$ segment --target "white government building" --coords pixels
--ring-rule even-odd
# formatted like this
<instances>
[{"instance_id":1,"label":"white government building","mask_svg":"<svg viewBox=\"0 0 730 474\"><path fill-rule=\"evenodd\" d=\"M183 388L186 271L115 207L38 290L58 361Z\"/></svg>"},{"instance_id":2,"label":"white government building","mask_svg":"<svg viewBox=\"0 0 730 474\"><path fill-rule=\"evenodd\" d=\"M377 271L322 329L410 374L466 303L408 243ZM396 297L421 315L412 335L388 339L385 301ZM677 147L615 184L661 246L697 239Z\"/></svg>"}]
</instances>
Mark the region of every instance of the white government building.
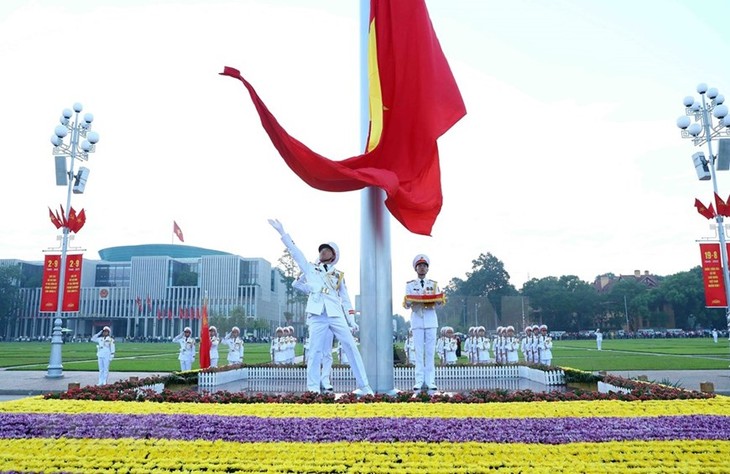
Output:
<instances>
[{"instance_id":1,"label":"white government building","mask_svg":"<svg viewBox=\"0 0 730 474\"><path fill-rule=\"evenodd\" d=\"M196 319L203 296L207 294L209 315L227 316L235 308L243 308L246 317L267 321L271 329L282 323L287 300L286 288L280 271L263 258L245 258L225 252L186 245L157 244L111 247L99 251L100 260L83 259L79 313L62 313L63 327L67 329L70 337L87 337L108 324L116 337L132 337L149 339L168 338L180 333L185 326L191 326L194 335L198 336L200 321ZM40 313L41 285L44 265L42 261L27 261L11 259L0 259L0 265L19 265L21 269L20 307L16 318L11 318L6 330L5 339L46 337L52 334L52 323L57 313ZM297 327L297 334L305 329Z\"/></svg>"}]
</instances>

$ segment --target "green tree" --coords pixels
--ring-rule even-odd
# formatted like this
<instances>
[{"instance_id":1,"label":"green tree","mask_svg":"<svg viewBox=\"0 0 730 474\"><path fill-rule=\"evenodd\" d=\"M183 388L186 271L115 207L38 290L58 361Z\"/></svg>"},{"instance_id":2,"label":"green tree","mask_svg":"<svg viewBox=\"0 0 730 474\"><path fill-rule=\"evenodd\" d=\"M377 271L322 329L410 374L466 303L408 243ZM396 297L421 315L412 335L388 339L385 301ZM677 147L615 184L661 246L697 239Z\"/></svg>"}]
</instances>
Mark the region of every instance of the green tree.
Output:
<instances>
[{"instance_id":1,"label":"green tree","mask_svg":"<svg viewBox=\"0 0 730 474\"><path fill-rule=\"evenodd\" d=\"M0 335L5 335L11 321L17 318L20 300L19 287L21 275L20 267L17 265L0 265Z\"/></svg>"},{"instance_id":2,"label":"green tree","mask_svg":"<svg viewBox=\"0 0 730 474\"><path fill-rule=\"evenodd\" d=\"M559 277L548 277L530 280L523 285L522 294L529 298L532 313L528 316L529 322L546 324L552 330L560 330L577 331L595 325L595 316L600 313L600 303L598 295L593 286L573 275L567 275Z\"/></svg>"},{"instance_id":3,"label":"green tree","mask_svg":"<svg viewBox=\"0 0 730 474\"><path fill-rule=\"evenodd\" d=\"M725 320L724 309L718 308L706 308L705 303L702 270L699 265L689 270L665 277L657 290L659 301L670 305L674 314L676 327L689 330L694 329L694 324L703 327L714 327L721 328L725 326ZM690 325L690 315L694 315L694 319Z\"/></svg>"},{"instance_id":4,"label":"green tree","mask_svg":"<svg viewBox=\"0 0 730 474\"><path fill-rule=\"evenodd\" d=\"M465 313L469 308L467 297L486 297L498 316L502 314L501 307L502 297L519 295L517 291L509 282L510 274L505 270L503 262L490 253L482 253L472 263L472 271L466 273L466 281L459 278L453 278L445 288L446 296L454 300L447 303L442 312L446 315L450 315L449 320L453 320L455 329L463 331L467 329L463 322Z\"/></svg>"}]
</instances>

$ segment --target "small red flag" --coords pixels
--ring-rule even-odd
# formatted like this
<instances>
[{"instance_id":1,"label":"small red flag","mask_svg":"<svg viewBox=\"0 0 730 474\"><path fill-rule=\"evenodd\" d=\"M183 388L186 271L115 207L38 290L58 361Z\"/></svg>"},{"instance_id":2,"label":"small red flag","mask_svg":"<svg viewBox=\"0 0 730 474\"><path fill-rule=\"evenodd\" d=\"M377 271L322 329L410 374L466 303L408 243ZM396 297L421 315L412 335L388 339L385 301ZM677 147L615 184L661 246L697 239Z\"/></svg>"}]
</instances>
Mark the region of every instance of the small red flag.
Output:
<instances>
[{"instance_id":1,"label":"small red flag","mask_svg":"<svg viewBox=\"0 0 730 474\"><path fill-rule=\"evenodd\" d=\"M63 224L49 207L49 213L50 219L54 226L58 229L64 226L63 225Z\"/></svg>"},{"instance_id":2,"label":"small red flag","mask_svg":"<svg viewBox=\"0 0 730 474\"><path fill-rule=\"evenodd\" d=\"M715 212L711 203L708 209L702 202L695 198L695 203L694 205L699 213L707 219L711 219L715 216Z\"/></svg>"},{"instance_id":3,"label":"small red flag","mask_svg":"<svg viewBox=\"0 0 730 474\"><path fill-rule=\"evenodd\" d=\"M714 194L715 198L715 202L716 206L717 214L722 216L726 216L730 215L730 208L725 201L723 201L721 197L716 193Z\"/></svg>"},{"instance_id":4,"label":"small red flag","mask_svg":"<svg viewBox=\"0 0 730 474\"><path fill-rule=\"evenodd\" d=\"M69 210L68 227L70 232L76 232L77 228L77 217L75 209L71 206Z\"/></svg>"},{"instance_id":5,"label":"small red flag","mask_svg":"<svg viewBox=\"0 0 730 474\"><path fill-rule=\"evenodd\" d=\"M175 221L174 222L173 231L178 238L181 242L184 242L184 239L183 234L181 229Z\"/></svg>"},{"instance_id":6,"label":"small red flag","mask_svg":"<svg viewBox=\"0 0 730 474\"><path fill-rule=\"evenodd\" d=\"M204 298L202 307L200 341L200 355L199 360L201 369L208 368L210 365L210 352L211 342L209 332L209 327L207 309L207 298Z\"/></svg>"},{"instance_id":7,"label":"small red flag","mask_svg":"<svg viewBox=\"0 0 730 474\"><path fill-rule=\"evenodd\" d=\"M78 232L84 225L86 221L86 217L84 208L78 214L76 220L76 228L75 232Z\"/></svg>"},{"instance_id":8,"label":"small red flag","mask_svg":"<svg viewBox=\"0 0 730 474\"><path fill-rule=\"evenodd\" d=\"M137 296L135 301L136 301L137 306L140 313L142 312L143 308L141 297Z\"/></svg>"}]
</instances>

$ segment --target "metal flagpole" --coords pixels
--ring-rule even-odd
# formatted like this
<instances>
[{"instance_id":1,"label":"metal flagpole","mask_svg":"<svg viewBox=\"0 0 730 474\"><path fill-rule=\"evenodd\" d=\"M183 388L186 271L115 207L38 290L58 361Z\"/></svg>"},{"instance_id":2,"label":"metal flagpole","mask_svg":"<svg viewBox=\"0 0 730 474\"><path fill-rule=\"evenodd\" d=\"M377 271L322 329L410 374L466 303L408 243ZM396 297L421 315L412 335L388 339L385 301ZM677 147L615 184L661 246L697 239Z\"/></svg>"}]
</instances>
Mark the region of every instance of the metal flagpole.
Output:
<instances>
[{"instance_id":1,"label":"metal flagpole","mask_svg":"<svg viewBox=\"0 0 730 474\"><path fill-rule=\"evenodd\" d=\"M390 232L390 217L384 205L385 194L383 190L373 187L367 187L361 193L361 247L360 270L360 308L361 314L360 335L361 351L366 373L372 388L376 393L395 394L393 360L392 295L391 253ZM360 0L360 30L361 106L360 110L361 126L361 146L364 151L367 141L370 117L369 110L368 49L368 37L370 10L370 0Z\"/></svg>"}]
</instances>

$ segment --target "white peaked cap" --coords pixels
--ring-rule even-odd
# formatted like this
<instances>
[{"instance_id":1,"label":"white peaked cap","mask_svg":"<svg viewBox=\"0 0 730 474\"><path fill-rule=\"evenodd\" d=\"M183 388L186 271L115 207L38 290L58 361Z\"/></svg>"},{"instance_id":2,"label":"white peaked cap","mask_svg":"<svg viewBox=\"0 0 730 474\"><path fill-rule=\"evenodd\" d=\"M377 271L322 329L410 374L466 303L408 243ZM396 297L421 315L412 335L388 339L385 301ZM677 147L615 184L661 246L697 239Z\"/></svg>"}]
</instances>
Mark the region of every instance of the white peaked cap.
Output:
<instances>
[{"instance_id":1,"label":"white peaked cap","mask_svg":"<svg viewBox=\"0 0 730 474\"><path fill-rule=\"evenodd\" d=\"M424 263L429 266L430 266L430 260L428 256L424 254L419 254L414 257L413 261L413 265L414 269L420 263Z\"/></svg>"},{"instance_id":2,"label":"white peaked cap","mask_svg":"<svg viewBox=\"0 0 730 474\"><path fill-rule=\"evenodd\" d=\"M323 248L328 247L334 252L334 257L333 261L328 264L333 265L335 265L339 260L340 253L339 251L339 247L333 242L327 242L319 245L318 250L319 251L321 252Z\"/></svg>"}]
</instances>

